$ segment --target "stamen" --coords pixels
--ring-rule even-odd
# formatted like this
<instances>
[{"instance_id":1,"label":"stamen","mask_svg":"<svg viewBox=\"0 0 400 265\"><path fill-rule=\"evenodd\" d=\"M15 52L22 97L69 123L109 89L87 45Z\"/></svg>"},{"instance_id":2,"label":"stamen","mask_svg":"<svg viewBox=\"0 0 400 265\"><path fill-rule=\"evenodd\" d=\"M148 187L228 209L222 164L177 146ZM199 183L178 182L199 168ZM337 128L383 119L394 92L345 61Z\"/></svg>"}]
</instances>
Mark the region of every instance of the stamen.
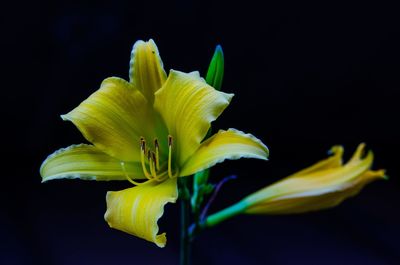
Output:
<instances>
[{"instance_id":1,"label":"stamen","mask_svg":"<svg viewBox=\"0 0 400 265\"><path fill-rule=\"evenodd\" d=\"M160 168L159 161L159 147L158 140L156 139L154 140L155 150L155 156L156 166L157 172Z\"/></svg>"},{"instance_id":2,"label":"stamen","mask_svg":"<svg viewBox=\"0 0 400 265\"><path fill-rule=\"evenodd\" d=\"M157 178L155 167L155 160L154 162L151 156L149 162L150 167L150 171L153 178ZM152 154L154 154L153 152Z\"/></svg>"},{"instance_id":3,"label":"stamen","mask_svg":"<svg viewBox=\"0 0 400 265\"><path fill-rule=\"evenodd\" d=\"M151 159L151 151L149 150L148 149L147 156L148 161L152 160Z\"/></svg>"},{"instance_id":4,"label":"stamen","mask_svg":"<svg viewBox=\"0 0 400 265\"><path fill-rule=\"evenodd\" d=\"M142 136L140 139L141 151L142 149L145 153L146 149L146 143L144 138Z\"/></svg>"},{"instance_id":5,"label":"stamen","mask_svg":"<svg viewBox=\"0 0 400 265\"><path fill-rule=\"evenodd\" d=\"M158 163L156 154L153 152L152 153L152 159L154 163L154 167L157 172L157 169L158 171L157 166Z\"/></svg>"},{"instance_id":6,"label":"stamen","mask_svg":"<svg viewBox=\"0 0 400 265\"><path fill-rule=\"evenodd\" d=\"M169 150L168 159L168 174L171 179L173 177L172 172L172 141L173 139L171 135L169 135L168 138L168 146Z\"/></svg>"},{"instance_id":7,"label":"stamen","mask_svg":"<svg viewBox=\"0 0 400 265\"><path fill-rule=\"evenodd\" d=\"M146 178L151 179L151 175L148 172L146 167L144 158L146 146L145 143L145 141L142 137L141 140L141 159L142 169Z\"/></svg>"},{"instance_id":8,"label":"stamen","mask_svg":"<svg viewBox=\"0 0 400 265\"><path fill-rule=\"evenodd\" d=\"M120 162L121 167L127 180L134 185L138 186L148 182L149 181L153 181L149 179L149 180L142 182L137 182L130 178L128 174L127 173L125 166L125 163L124 162Z\"/></svg>"}]
</instances>

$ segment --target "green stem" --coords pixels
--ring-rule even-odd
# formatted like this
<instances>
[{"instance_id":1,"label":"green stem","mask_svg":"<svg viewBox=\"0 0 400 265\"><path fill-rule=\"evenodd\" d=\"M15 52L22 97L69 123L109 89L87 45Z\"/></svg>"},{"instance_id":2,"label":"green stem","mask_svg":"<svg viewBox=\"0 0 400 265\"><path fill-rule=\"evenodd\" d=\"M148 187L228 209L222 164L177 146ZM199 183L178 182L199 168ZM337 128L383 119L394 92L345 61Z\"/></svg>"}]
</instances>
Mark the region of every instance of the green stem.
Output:
<instances>
[{"instance_id":1,"label":"green stem","mask_svg":"<svg viewBox=\"0 0 400 265\"><path fill-rule=\"evenodd\" d=\"M180 244L180 265L190 265L190 250L191 248L188 230L189 232L190 219L189 221L190 213L190 196L188 188L187 178L179 178L180 189L180 193L181 215L180 213L181 221Z\"/></svg>"},{"instance_id":2,"label":"green stem","mask_svg":"<svg viewBox=\"0 0 400 265\"><path fill-rule=\"evenodd\" d=\"M206 219L205 226L207 227L211 227L215 226L224 221L237 215L241 213L246 209L247 205L247 204L243 202L239 202L222 210L216 213L211 215Z\"/></svg>"}]
</instances>

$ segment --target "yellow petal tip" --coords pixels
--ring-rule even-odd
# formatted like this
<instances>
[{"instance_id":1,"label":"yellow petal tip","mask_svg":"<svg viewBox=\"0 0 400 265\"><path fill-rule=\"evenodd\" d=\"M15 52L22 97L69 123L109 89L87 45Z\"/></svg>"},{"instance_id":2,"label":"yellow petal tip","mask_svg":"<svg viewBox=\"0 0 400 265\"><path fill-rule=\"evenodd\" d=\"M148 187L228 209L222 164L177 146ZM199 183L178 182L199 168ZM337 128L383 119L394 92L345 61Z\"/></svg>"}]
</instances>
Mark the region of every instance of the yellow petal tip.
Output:
<instances>
[{"instance_id":1,"label":"yellow petal tip","mask_svg":"<svg viewBox=\"0 0 400 265\"><path fill-rule=\"evenodd\" d=\"M155 244L159 247L162 248L166 247L165 246L167 241L166 234L167 233L163 233L161 234L156 236Z\"/></svg>"}]
</instances>

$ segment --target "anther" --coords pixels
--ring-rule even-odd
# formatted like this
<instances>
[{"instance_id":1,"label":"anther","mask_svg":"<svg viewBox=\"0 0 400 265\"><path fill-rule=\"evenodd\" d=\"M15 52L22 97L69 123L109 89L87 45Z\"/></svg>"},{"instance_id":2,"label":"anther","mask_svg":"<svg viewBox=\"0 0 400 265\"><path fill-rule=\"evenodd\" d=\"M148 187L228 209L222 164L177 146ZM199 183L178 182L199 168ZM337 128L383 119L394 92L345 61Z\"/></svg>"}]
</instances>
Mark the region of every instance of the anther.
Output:
<instances>
[{"instance_id":1,"label":"anther","mask_svg":"<svg viewBox=\"0 0 400 265\"><path fill-rule=\"evenodd\" d=\"M145 141L142 137L141 139L141 149L140 151L141 155L141 159L142 169L144 174L146 178L151 179L151 175L148 173L145 163L145 152L146 150Z\"/></svg>"},{"instance_id":2,"label":"anther","mask_svg":"<svg viewBox=\"0 0 400 265\"><path fill-rule=\"evenodd\" d=\"M171 135L168 135L168 146L172 146L172 141L173 139Z\"/></svg>"},{"instance_id":3,"label":"anther","mask_svg":"<svg viewBox=\"0 0 400 265\"><path fill-rule=\"evenodd\" d=\"M149 150L148 149L147 156L148 161L150 161L151 157L151 151Z\"/></svg>"},{"instance_id":4,"label":"anther","mask_svg":"<svg viewBox=\"0 0 400 265\"><path fill-rule=\"evenodd\" d=\"M140 140L140 146L142 151L145 152L146 150L146 143L143 137L141 137Z\"/></svg>"}]
</instances>

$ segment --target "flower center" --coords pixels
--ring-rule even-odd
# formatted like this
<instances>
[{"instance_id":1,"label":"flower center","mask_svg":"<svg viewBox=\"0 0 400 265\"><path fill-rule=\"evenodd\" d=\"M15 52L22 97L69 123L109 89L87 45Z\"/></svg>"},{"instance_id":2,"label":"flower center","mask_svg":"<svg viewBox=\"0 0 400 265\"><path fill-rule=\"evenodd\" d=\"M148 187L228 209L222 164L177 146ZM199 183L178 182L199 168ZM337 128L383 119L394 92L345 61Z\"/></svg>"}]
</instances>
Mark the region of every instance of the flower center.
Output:
<instances>
[{"instance_id":1,"label":"flower center","mask_svg":"<svg viewBox=\"0 0 400 265\"><path fill-rule=\"evenodd\" d=\"M172 171L172 148L173 140L172 136L168 135L168 161L160 164L160 147L158 139L154 139L154 150L152 150L146 145L146 141L144 137L140 137L140 150L141 164L143 172L147 180L143 182L137 182L132 179L127 173L124 162L121 162L121 166L126 177L128 181L135 185L140 185L151 181L155 181L162 182L167 178L171 178L176 177L177 174L174 175Z\"/></svg>"}]
</instances>

